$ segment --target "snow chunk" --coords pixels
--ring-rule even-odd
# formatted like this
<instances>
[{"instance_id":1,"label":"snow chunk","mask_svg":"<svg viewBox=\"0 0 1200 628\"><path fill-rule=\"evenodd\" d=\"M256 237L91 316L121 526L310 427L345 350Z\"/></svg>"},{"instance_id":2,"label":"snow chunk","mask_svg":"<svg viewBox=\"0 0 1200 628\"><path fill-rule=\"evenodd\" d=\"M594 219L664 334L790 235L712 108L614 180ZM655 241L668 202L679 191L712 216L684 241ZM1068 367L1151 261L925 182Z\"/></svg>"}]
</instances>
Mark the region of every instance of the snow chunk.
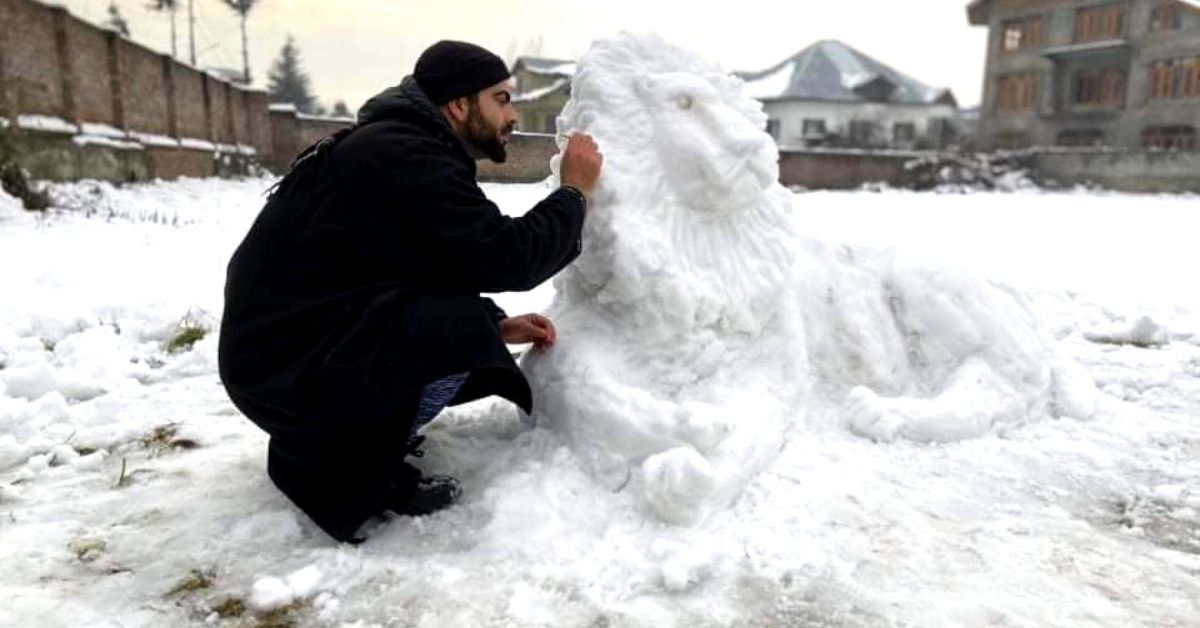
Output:
<instances>
[{"instance_id":1,"label":"snow chunk","mask_svg":"<svg viewBox=\"0 0 1200 628\"><path fill-rule=\"evenodd\" d=\"M282 579L275 577L264 577L254 583L250 600L251 607L260 612L265 612L287 606L298 599L302 599L315 594L323 575L321 571L314 565L309 565L294 572Z\"/></svg>"},{"instance_id":2,"label":"snow chunk","mask_svg":"<svg viewBox=\"0 0 1200 628\"><path fill-rule=\"evenodd\" d=\"M44 358L31 363L10 366L0 371L0 379L5 385L8 395L31 400L37 399L58 388L58 379L57 370Z\"/></svg>"},{"instance_id":3,"label":"snow chunk","mask_svg":"<svg viewBox=\"0 0 1200 628\"><path fill-rule=\"evenodd\" d=\"M1121 328L1104 330L1095 330L1084 333L1084 337L1091 342L1110 344L1127 344L1145 348L1162 346L1170 343L1170 331L1148 316L1141 316L1129 326Z\"/></svg>"},{"instance_id":4,"label":"snow chunk","mask_svg":"<svg viewBox=\"0 0 1200 628\"><path fill-rule=\"evenodd\" d=\"M254 583L250 599L250 606L260 612L266 612L286 606L294 601L294 594L290 587L281 579L274 577L266 577L258 580Z\"/></svg>"}]
</instances>

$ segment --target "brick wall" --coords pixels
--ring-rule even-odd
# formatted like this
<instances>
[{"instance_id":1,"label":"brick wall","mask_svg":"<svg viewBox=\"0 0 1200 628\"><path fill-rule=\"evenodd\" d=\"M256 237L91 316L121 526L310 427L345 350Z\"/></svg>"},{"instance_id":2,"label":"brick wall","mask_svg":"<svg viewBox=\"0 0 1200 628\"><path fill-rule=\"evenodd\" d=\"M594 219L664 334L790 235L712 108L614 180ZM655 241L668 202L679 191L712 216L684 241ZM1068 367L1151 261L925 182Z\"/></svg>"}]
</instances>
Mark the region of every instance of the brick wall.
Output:
<instances>
[{"instance_id":1,"label":"brick wall","mask_svg":"<svg viewBox=\"0 0 1200 628\"><path fill-rule=\"evenodd\" d=\"M850 189L858 187L865 183L882 182L897 186L908 186L913 176L903 166L920 155L896 151L887 152L815 150L786 150L780 152L780 182L786 186L799 186L812 189Z\"/></svg>"},{"instance_id":2,"label":"brick wall","mask_svg":"<svg viewBox=\"0 0 1200 628\"><path fill-rule=\"evenodd\" d=\"M3 33L3 71L1 75L9 102L9 108L21 113L60 116L65 114L62 76L60 72L54 13L54 9L26 0L0 0L0 29Z\"/></svg>"},{"instance_id":3,"label":"brick wall","mask_svg":"<svg viewBox=\"0 0 1200 628\"><path fill-rule=\"evenodd\" d=\"M67 38L69 42L73 90L77 117L82 121L118 126L119 122L115 116L113 93L114 88L110 66L110 39L116 40L111 33L98 30L76 18L69 16L64 20Z\"/></svg>"},{"instance_id":4,"label":"brick wall","mask_svg":"<svg viewBox=\"0 0 1200 628\"><path fill-rule=\"evenodd\" d=\"M121 70L126 128L140 132L161 135L169 134L167 102L167 87L165 79L162 56L135 45L122 38L118 45Z\"/></svg>"},{"instance_id":5,"label":"brick wall","mask_svg":"<svg viewBox=\"0 0 1200 628\"><path fill-rule=\"evenodd\" d=\"M265 92L257 91L245 92L248 131L250 135L248 143L256 149L261 163L271 163L273 159L273 150L271 120L269 112L268 96Z\"/></svg>"},{"instance_id":6,"label":"brick wall","mask_svg":"<svg viewBox=\"0 0 1200 628\"><path fill-rule=\"evenodd\" d=\"M208 94L210 118L212 126L211 139L216 142L224 144L231 143L231 133L229 119L229 102L227 84L205 74L205 84Z\"/></svg>"},{"instance_id":7,"label":"brick wall","mask_svg":"<svg viewBox=\"0 0 1200 628\"><path fill-rule=\"evenodd\" d=\"M177 130L179 137L197 139L208 139L209 133L207 122L203 83L205 75L190 67L179 65L174 65L173 88L175 96L177 123Z\"/></svg>"},{"instance_id":8,"label":"brick wall","mask_svg":"<svg viewBox=\"0 0 1200 628\"><path fill-rule=\"evenodd\" d=\"M241 144L253 147L267 160L273 148L266 93L230 84L71 15L67 10L31 0L0 0L0 115L11 119L23 114L50 116L72 123L98 123L138 134L204 140L225 145ZM173 152L155 144L155 150L148 150L150 168L111 169L96 173L100 178L112 178L117 171L125 172L122 180L149 172L154 176L205 175L214 173L212 150L199 145ZM39 150L38 160L45 161L49 145L41 139L24 143ZM109 159L92 143L83 142L83 151L97 152L97 160ZM80 163L90 163L86 154L73 158ZM17 125L14 133L36 133ZM163 160L161 167L154 167L154 160ZM246 163L240 157L232 162Z\"/></svg>"},{"instance_id":9,"label":"brick wall","mask_svg":"<svg viewBox=\"0 0 1200 628\"><path fill-rule=\"evenodd\" d=\"M554 135L517 133L512 136L507 148L507 161L503 164L497 164L488 160L478 161L478 176L480 180L517 182L533 182L543 180L551 174L549 164L551 157L559 152Z\"/></svg>"}]
</instances>

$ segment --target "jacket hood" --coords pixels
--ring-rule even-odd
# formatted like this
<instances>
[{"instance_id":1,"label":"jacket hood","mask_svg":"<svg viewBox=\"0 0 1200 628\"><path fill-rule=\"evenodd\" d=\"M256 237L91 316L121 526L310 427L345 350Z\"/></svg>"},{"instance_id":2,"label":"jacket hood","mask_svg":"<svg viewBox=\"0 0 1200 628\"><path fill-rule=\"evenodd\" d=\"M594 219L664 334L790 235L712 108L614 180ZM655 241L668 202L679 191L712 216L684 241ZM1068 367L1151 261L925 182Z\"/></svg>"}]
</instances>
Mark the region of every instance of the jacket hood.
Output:
<instances>
[{"instance_id":1,"label":"jacket hood","mask_svg":"<svg viewBox=\"0 0 1200 628\"><path fill-rule=\"evenodd\" d=\"M419 123L430 128L452 134L452 130L441 111L422 90L413 77L408 76L398 85L388 88L370 99L359 109L357 121L359 126L386 119L405 119Z\"/></svg>"}]
</instances>

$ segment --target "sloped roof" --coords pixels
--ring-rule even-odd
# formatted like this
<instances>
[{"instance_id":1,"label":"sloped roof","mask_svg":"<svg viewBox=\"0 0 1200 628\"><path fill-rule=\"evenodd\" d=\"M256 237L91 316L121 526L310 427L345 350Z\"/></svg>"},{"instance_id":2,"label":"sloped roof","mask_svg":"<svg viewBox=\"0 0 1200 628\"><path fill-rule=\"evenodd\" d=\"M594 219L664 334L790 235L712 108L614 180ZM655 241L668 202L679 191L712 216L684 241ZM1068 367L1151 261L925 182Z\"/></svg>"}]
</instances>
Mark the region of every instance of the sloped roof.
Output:
<instances>
[{"instance_id":1,"label":"sloped roof","mask_svg":"<svg viewBox=\"0 0 1200 628\"><path fill-rule=\"evenodd\" d=\"M564 77L556 80L549 85L513 95L512 102L519 103L536 101L561 91L570 92L570 78Z\"/></svg>"},{"instance_id":2,"label":"sloped roof","mask_svg":"<svg viewBox=\"0 0 1200 628\"><path fill-rule=\"evenodd\" d=\"M941 102L955 104L950 90L932 88L839 41L826 39L813 44L791 57L764 71L752 73L737 73L747 84L748 93L753 97L766 100L797 99L860 102L886 102L906 104L931 104Z\"/></svg>"},{"instance_id":3,"label":"sloped roof","mask_svg":"<svg viewBox=\"0 0 1200 628\"><path fill-rule=\"evenodd\" d=\"M512 67L514 73L523 69L529 73L570 77L575 74L576 61L558 59L522 56L517 58Z\"/></svg>"}]
</instances>

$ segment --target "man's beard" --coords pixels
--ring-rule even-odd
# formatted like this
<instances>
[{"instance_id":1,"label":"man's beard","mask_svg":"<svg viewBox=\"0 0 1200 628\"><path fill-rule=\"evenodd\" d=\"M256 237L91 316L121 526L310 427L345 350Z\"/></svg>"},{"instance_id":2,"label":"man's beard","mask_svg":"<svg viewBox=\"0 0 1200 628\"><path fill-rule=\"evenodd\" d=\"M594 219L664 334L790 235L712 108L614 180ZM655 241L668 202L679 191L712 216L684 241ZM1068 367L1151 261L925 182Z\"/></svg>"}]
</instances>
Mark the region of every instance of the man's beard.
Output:
<instances>
[{"instance_id":1,"label":"man's beard","mask_svg":"<svg viewBox=\"0 0 1200 628\"><path fill-rule=\"evenodd\" d=\"M469 109L465 133L465 139L468 144L492 161L498 163L504 163L507 158L506 148L501 138L501 130L488 122L479 112L478 106Z\"/></svg>"}]
</instances>

